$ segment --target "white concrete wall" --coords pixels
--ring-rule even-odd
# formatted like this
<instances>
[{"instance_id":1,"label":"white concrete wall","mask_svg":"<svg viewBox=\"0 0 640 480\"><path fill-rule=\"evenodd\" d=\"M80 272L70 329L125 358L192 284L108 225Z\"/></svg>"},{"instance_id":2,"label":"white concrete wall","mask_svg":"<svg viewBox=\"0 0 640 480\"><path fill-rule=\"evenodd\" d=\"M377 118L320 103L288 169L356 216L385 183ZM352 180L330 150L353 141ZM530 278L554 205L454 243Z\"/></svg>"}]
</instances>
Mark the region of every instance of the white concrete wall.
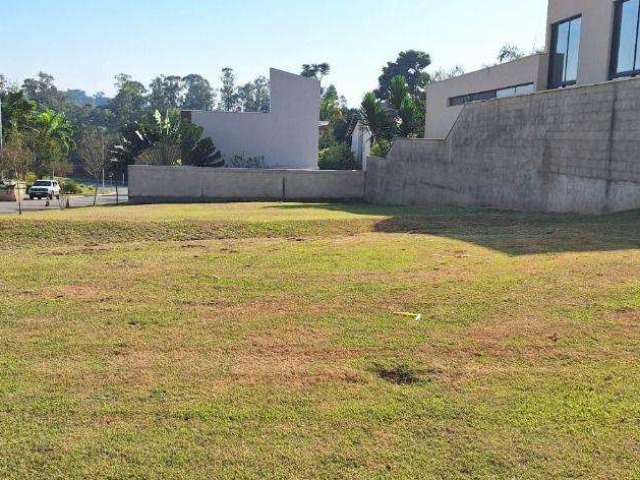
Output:
<instances>
[{"instance_id":1,"label":"white concrete wall","mask_svg":"<svg viewBox=\"0 0 640 480\"><path fill-rule=\"evenodd\" d=\"M191 118L194 123L204 128L204 135L212 138L218 149L227 157L243 154L247 157L264 157L265 168L310 169L317 169L319 133L318 128L321 89L318 81L271 68L270 74L271 86L271 111L266 113L226 112L209 112L197 111L191 112Z\"/></svg>"},{"instance_id":2,"label":"white concrete wall","mask_svg":"<svg viewBox=\"0 0 640 480\"><path fill-rule=\"evenodd\" d=\"M324 171L290 170L242 169L183 167L163 167L134 165L129 167L129 202L134 203L163 203L231 201L361 201L364 196L365 177L362 171Z\"/></svg>"},{"instance_id":3,"label":"white concrete wall","mask_svg":"<svg viewBox=\"0 0 640 480\"><path fill-rule=\"evenodd\" d=\"M546 55L532 55L519 60L487 68L450 79L430 84L426 92L426 132L425 137L431 139L443 139L447 137L464 106L449 106L449 99L453 97L530 83L534 83L537 90L541 82L544 83L540 76L546 62Z\"/></svg>"},{"instance_id":4,"label":"white concrete wall","mask_svg":"<svg viewBox=\"0 0 640 480\"><path fill-rule=\"evenodd\" d=\"M351 150L355 158L362 166L364 170L366 166L366 160L370 153L372 146L372 136L370 130L359 122L358 122L352 134Z\"/></svg>"}]
</instances>

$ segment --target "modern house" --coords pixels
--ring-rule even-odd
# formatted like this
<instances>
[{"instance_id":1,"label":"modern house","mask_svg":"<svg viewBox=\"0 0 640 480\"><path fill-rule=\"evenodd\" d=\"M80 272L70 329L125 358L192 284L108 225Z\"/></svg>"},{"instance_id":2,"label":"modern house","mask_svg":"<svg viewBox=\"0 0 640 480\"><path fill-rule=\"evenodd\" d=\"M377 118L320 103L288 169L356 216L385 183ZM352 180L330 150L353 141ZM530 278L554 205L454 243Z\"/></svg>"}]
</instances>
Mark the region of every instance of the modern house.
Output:
<instances>
[{"instance_id":1,"label":"modern house","mask_svg":"<svg viewBox=\"0 0 640 480\"><path fill-rule=\"evenodd\" d=\"M640 74L640 39L639 34L640 0L549 0L547 23L546 45L544 52L433 84L427 88L427 113L426 138L446 139L465 104L499 98L529 94L539 91L599 83Z\"/></svg>"},{"instance_id":2,"label":"modern house","mask_svg":"<svg viewBox=\"0 0 640 480\"><path fill-rule=\"evenodd\" d=\"M386 158L370 157L367 162L366 196L369 202L391 204L480 206L516 210L554 212L603 213L640 208L640 78L634 78L640 71L640 0L549 0L546 47L542 53L430 85L427 90L426 139L397 139Z\"/></svg>"},{"instance_id":3,"label":"modern house","mask_svg":"<svg viewBox=\"0 0 640 480\"><path fill-rule=\"evenodd\" d=\"M183 111L183 117L204 128L204 136L211 137L217 147L227 159L239 156L246 158L260 159L262 166L269 169L309 169L314 170L318 168L318 156L320 101L321 88L319 80L303 77L276 69L270 69L271 107L269 113L205 111Z\"/></svg>"}]
</instances>

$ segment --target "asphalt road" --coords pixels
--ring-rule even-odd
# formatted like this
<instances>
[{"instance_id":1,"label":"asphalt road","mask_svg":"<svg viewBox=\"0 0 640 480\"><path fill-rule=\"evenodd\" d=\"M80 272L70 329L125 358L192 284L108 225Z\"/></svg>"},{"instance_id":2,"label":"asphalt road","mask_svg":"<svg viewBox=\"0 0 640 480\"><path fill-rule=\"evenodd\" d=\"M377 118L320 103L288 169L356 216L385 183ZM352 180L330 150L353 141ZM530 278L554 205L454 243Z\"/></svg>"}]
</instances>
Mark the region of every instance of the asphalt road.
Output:
<instances>
[{"instance_id":1,"label":"asphalt road","mask_svg":"<svg viewBox=\"0 0 640 480\"><path fill-rule=\"evenodd\" d=\"M57 199L52 200L49 207L46 206L46 200L31 200L27 199L22 201L22 208L23 212L34 211L41 211L61 208L60 207ZM74 208L89 207L93 206L93 197L73 196L70 199L70 207ZM17 202L0 202L0 215L14 214L18 214L18 206ZM97 202L98 205L116 205L116 193L105 195L98 195ZM126 203L128 200L128 191L126 187L119 187L119 203Z\"/></svg>"}]
</instances>

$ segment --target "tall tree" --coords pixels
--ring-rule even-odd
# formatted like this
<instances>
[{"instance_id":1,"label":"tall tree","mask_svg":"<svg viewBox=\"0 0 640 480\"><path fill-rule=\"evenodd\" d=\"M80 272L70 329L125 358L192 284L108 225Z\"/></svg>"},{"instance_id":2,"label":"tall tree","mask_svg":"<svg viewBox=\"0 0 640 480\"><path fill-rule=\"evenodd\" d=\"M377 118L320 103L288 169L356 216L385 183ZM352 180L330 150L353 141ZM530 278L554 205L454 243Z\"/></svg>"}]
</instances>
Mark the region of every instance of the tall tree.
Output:
<instances>
[{"instance_id":1,"label":"tall tree","mask_svg":"<svg viewBox=\"0 0 640 480\"><path fill-rule=\"evenodd\" d=\"M415 100L421 103L423 100L424 90L430 79L429 75L425 70L431 63L430 55L427 52L412 50L400 52L396 61L387 63L383 70L383 74L378 78L379 87L375 92L376 96L381 99L387 99L392 79L400 74L404 78L408 86L410 93Z\"/></svg>"},{"instance_id":2,"label":"tall tree","mask_svg":"<svg viewBox=\"0 0 640 480\"><path fill-rule=\"evenodd\" d=\"M165 113L170 110L174 109L178 109L182 106L183 100L183 93L184 85L181 77L174 75L167 76L161 75L153 80L150 85L149 103L152 110L157 110Z\"/></svg>"},{"instance_id":3,"label":"tall tree","mask_svg":"<svg viewBox=\"0 0 640 480\"><path fill-rule=\"evenodd\" d=\"M182 108L188 110L196 110L209 111L213 109L215 100L215 93L208 80L197 74L190 74L182 79L186 90L183 103Z\"/></svg>"},{"instance_id":4,"label":"tall tree","mask_svg":"<svg viewBox=\"0 0 640 480\"><path fill-rule=\"evenodd\" d=\"M220 90L220 109L229 112L238 111L239 107L239 97L236 90L235 83L235 75L233 69L225 66L222 70L221 80L222 86Z\"/></svg>"},{"instance_id":5,"label":"tall tree","mask_svg":"<svg viewBox=\"0 0 640 480\"><path fill-rule=\"evenodd\" d=\"M322 63L320 64L303 64L302 69L301 76L309 78L315 78L321 81L330 73L331 69L330 65L327 63Z\"/></svg>"},{"instance_id":6,"label":"tall tree","mask_svg":"<svg viewBox=\"0 0 640 480\"><path fill-rule=\"evenodd\" d=\"M249 82L238 89L238 96L244 112L258 112L267 113L270 109L270 89L269 82L265 77L261 76L251 82Z\"/></svg>"},{"instance_id":7,"label":"tall tree","mask_svg":"<svg viewBox=\"0 0 640 480\"><path fill-rule=\"evenodd\" d=\"M34 154L28 147L24 139L24 134L13 127L7 136L7 141L4 148L0 153L0 179L5 178L14 178L18 180L24 179L26 175L34 166Z\"/></svg>"},{"instance_id":8,"label":"tall tree","mask_svg":"<svg viewBox=\"0 0 640 480\"><path fill-rule=\"evenodd\" d=\"M120 74L115 77L115 85L118 93L109 103L109 109L113 111L115 118L117 128L122 129L127 125L139 121L142 117L147 106L146 93L146 88L140 82L134 81L128 74Z\"/></svg>"},{"instance_id":9,"label":"tall tree","mask_svg":"<svg viewBox=\"0 0 640 480\"><path fill-rule=\"evenodd\" d=\"M65 101L64 95L56 87L54 83L54 77L44 72L39 72L37 78L29 78L24 80L22 89L26 96L30 99L45 107L56 109L60 109L63 105Z\"/></svg>"}]
</instances>

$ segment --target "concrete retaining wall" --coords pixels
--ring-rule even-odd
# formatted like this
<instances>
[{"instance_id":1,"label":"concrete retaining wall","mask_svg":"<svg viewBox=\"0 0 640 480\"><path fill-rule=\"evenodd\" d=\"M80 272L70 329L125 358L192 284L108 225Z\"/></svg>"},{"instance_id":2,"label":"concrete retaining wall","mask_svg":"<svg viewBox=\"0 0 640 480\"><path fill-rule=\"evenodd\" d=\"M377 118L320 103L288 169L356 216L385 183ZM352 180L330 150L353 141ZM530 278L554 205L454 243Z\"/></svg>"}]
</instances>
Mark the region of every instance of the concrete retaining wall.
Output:
<instances>
[{"instance_id":1,"label":"concrete retaining wall","mask_svg":"<svg viewBox=\"0 0 640 480\"><path fill-rule=\"evenodd\" d=\"M397 140L386 159L370 158L367 164L366 200L376 203L415 205L467 205L531 211L601 213L640 208L640 80L633 79L590 86L543 92L525 96L495 100L466 106L447 140Z\"/></svg>"},{"instance_id":2,"label":"concrete retaining wall","mask_svg":"<svg viewBox=\"0 0 640 480\"><path fill-rule=\"evenodd\" d=\"M351 171L324 171L272 170L178 167L129 166L129 202L134 203L161 203L229 201L356 201L363 199L365 183L363 172Z\"/></svg>"}]
</instances>

